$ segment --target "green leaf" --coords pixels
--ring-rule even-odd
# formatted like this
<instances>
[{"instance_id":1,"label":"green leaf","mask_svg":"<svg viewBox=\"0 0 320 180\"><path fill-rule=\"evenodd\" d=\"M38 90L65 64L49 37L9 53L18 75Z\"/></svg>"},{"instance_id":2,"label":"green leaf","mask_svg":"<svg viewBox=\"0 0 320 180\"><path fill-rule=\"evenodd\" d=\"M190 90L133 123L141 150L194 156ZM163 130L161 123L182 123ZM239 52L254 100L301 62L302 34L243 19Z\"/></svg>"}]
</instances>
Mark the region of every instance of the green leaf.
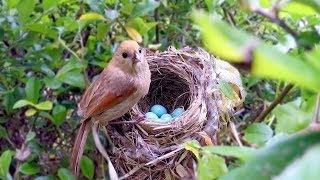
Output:
<instances>
[{"instance_id":1,"label":"green leaf","mask_svg":"<svg viewBox=\"0 0 320 180\"><path fill-rule=\"evenodd\" d=\"M8 6L10 9L16 7L21 0L7 0Z\"/></svg>"},{"instance_id":2,"label":"green leaf","mask_svg":"<svg viewBox=\"0 0 320 180\"><path fill-rule=\"evenodd\" d=\"M154 11L160 4L160 2L153 0L142 0L141 2L135 5L131 13L131 17L137 17L145 15L150 12Z\"/></svg>"},{"instance_id":3,"label":"green leaf","mask_svg":"<svg viewBox=\"0 0 320 180\"><path fill-rule=\"evenodd\" d=\"M25 106L30 105L34 106L35 105L31 102L27 100L23 99L18 101L13 105L13 109L15 109L20 108Z\"/></svg>"},{"instance_id":4,"label":"green leaf","mask_svg":"<svg viewBox=\"0 0 320 180\"><path fill-rule=\"evenodd\" d=\"M36 137L36 133L32 131L29 131L26 137L26 141L30 141Z\"/></svg>"},{"instance_id":5,"label":"green leaf","mask_svg":"<svg viewBox=\"0 0 320 180\"><path fill-rule=\"evenodd\" d=\"M39 114L40 116L48 119L52 121L54 121L52 116L47 112L43 111L40 111Z\"/></svg>"},{"instance_id":6,"label":"green leaf","mask_svg":"<svg viewBox=\"0 0 320 180\"><path fill-rule=\"evenodd\" d=\"M65 83L76 87L83 88L85 87L85 82L83 74L78 70L73 70L75 71L70 71L66 73L62 74L60 74L59 78L58 76L58 80Z\"/></svg>"},{"instance_id":7,"label":"green leaf","mask_svg":"<svg viewBox=\"0 0 320 180\"><path fill-rule=\"evenodd\" d=\"M2 103L6 112L9 114L11 113L15 102L15 95L14 91L10 91L5 93L4 93L3 97L3 101Z\"/></svg>"},{"instance_id":8,"label":"green leaf","mask_svg":"<svg viewBox=\"0 0 320 180\"><path fill-rule=\"evenodd\" d=\"M20 0L16 7L17 7L18 12L19 16L19 19L24 23L30 19L30 15L34 12L34 9L36 4L36 0Z\"/></svg>"},{"instance_id":9,"label":"green leaf","mask_svg":"<svg viewBox=\"0 0 320 180\"><path fill-rule=\"evenodd\" d=\"M49 78L45 77L44 80L46 87L53 89L57 89L61 87L62 83L58 80L55 78Z\"/></svg>"},{"instance_id":10,"label":"green leaf","mask_svg":"<svg viewBox=\"0 0 320 180\"><path fill-rule=\"evenodd\" d=\"M30 117L34 115L35 113L36 115L37 110L33 108L28 109L26 112L25 110L25 115L28 117Z\"/></svg>"},{"instance_id":11,"label":"green leaf","mask_svg":"<svg viewBox=\"0 0 320 180\"><path fill-rule=\"evenodd\" d=\"M314 7L317 7L315 6L310 6L311 4L309 5L304 3L298 2L300 0L293 0L280 10L282 11L280 12L284 12L288 13L293 16L297 18L300 18L306 16L314 15L318 13L320 11ZM311 1L313 0L309 0L307 1Z\"/></svg>"},{"instance_id":12,"label":"green leaf","mask_svg":"<svg viewBox=\"0 0 320 180\"><path fill-rule=\"evenodd\" d=\"M272 137L273 133L272 129L270 127L263 123L253 123L246 128L244 137L243 138L250 143L261 145L267 141Z\"/></svg>"},{"instance_id":13,"label":"green leaf","mask_svg":"<svg viewBox=\"0 0 320 180\"><path fill-rule=\"evenodd\" d=\"M58 37L58 31L54 29L52 29L52 23L31 23L33 24L28 24L26 27L27 29L32 31L35 32L43 34L50 38L55 39Z\"/></svg>"},{"instance_id":14,"label":"green leaf","mask_svg":"<svg viewBox=\"0 0 320 180\"><path fill-rule=\"evenodd\" d=\"M234 146L205 146L207 147L203 147L202 150L205 153L212 153L224 156L228 156L237 158L239 159L243 162L245 162L253 158L256 152L257 151L253 148L249 147L242 146L244 147Z\"/></svg>"},{"instance_id":15,"label":"green leaf","mask_svg":"<svg viewBox=\"0 0 320 180\"><path fill-rule=\"evenodd\" d=\"M0 138L7 138L8 136L8 134L6 128L4 128L4 127L0 125Z\"/></svg>"},{"instance_id":16,"label":"green leaf","mask_svg":"<svg viewBox=\"0 0 320 180\"><path fill-rule=\"evenodd\" d=\"M85 84L84 77L82 73L81 74L83 66L83 65L80 64L75 60L74 59L70 61L64 66L59 70L56 76L57 79L62 82L76 87L83 88L84 88Z\"/></svg>"},{"instance_id":17,"label":"green leaf","mask_svg":"<svg viewBox=\"0 0 320 180\"><path fill-rule=\"evenodd\" d=\"M215 0L204 0L205 3L210 13L211 12L212 12L214 8L214 4Z\"/></svg>"},{"instance_id":18,"label":"green leaf","mask_svg":"<svg viewBox=\"0 0 320 180\"><path fill-rule=\"evenodd\" d=\"M157 24L157 22L148 22L148 23L143 20L143 18L138 17L136 18L135 18L129 21L126 25L127 27L131 27L135 29L142 35L144 35L148 33L148 31L155 27Z\"/></svg>"},{"instance_id":19,"label":"green leaf","mask_svg":"<svg viewBox=\"0 0 320 180\"><path fill-rule=\"evenodd\" d=\"M26 84L25 91L27 100L31 101L33 103L37 103L40 96L40 94L41 84L39 79L35 77L30 77L32 78L29 78Z\"/></svg>"},{"instance_id":20,"label":"green leaf","mask_svg":"<svg viewBox=\"0 0 320 180\"><path fill-rule=\"evenodd\" d=\"M282 80L291 82L314 91L320 91L320 79L315 79L316 75L314 75L319 73L315 70L313 66L310 66L310 64L299 59L297 59L286 54L280 52L274 48L266 45L261 44L256 50L254 54L255 58L253 63L253 67L251 71L254 74L264 77ZM270 68L272 70L266 70Z\"/></svg>"},{"instance_id":21,"label":"green leaf","mask_svg":"<svg viewBox=\"0 0 320 180\"><path fill-rule=\"evenodd\" d=\"M105 23L99 23L97 26L97 33L96 37L97 35L97 40L101 40L105 37L107 32L109 31L110 27L111 26Z\"/></svg>"},{"instance_id":22,"label":"green leaf","mask_svg":"<svg viewBox=\"0 0 320 180\"><path fill-rule=\"evenodd\" d=\"M64 168L60 168L58 171L58 176L60 180L75 180L75 177L73 175L68 169Z\"/></svg>"},{"instance_id":23,"label":"green leaf","mask_svg":"<svg viewBox=\"0 0 320 180\"><path fill-rule=\"evenodd\" d=\"M311 121L312 117L312 112L306 112L304 111L300 108L301 100L299 99L296 100L285 104L279 105L274 109L273 113L277 119L276 127L275 129L276 133L282 133L280 132L287 133L294 133L299 131L303 129L309 125Z\"/></svg>"},{"instance_id":24,"label":"green leaf","mask_svg":"<svg viewBox=\"0 0 320 180\"><path fill-rule=\"evenodd\" d=\"M74 59L71 59L70 61L59 70L56 76L57 77L59 77L63 75L64 74L65 74L70 71L77 69L77 70L81 70L83 67L83 65L78 62Z\"/></svg>"},{"instance_id":25,"label":"green leaf","mask_svg":"<svg viewBox=\"0 0 320 180\"><path fill-rule=\"evenodd\" d=\"M320 162L320 155L319 157L320 151L320 145L316 145L316 146L309 149L306 152L301 158L297 159L292 163L288 166L285 169L280 175L274 178L274 180L288 180L286 179L295 180L300 180L304 179L309 180L318 180L320 176L320 170L319 172Z\"/></svg>"},{"instance_id":26,"label":"green leaf","mask_svg":"<svg viewBox=\"0 0 320 180\"><path fill-rule=\"evenodd\" d=\"M305 54L305 60L309 62L311 66L312 66L318 70L319 72L320 70L320 48L319 46L315 48L310 52L306 53Z\"/></svg>"},{"instance_id":27,"label":"green leaf","mask_svg":"<svg viewBox=\"0 0 320 180\"><path fill-rule=\"evenodd\" d=\"M241 62L250 66L252 74L257 76L287 81L309 89L315 91L320 91L320 79L317 77L320 72L308 63L291 56L283 53L271 46L263 43L254 37L233 28L229 25L217 19L211 19L208 14L194 11L193 16L194 22L199 25L202 32L204 42L211 52L223 59L237 62ZM253 57L248 59L250 51Z\"/></svg>"},{"instance_id":28,"label":"green leaf","mask_svg":"<svg viewBox=\"0 0 320 180\"><path fill-rule=\"evenodd\" d=\"M37 163L33 162L27 162L22 164L21 164L20 168L20 172L26 175L33 175L39 172L40 170L40 168Z\"/></svg>"},{"instance_id":29,"label":"green leaf","mask_svg":"<svg viewBox=\"0 0 320 180\"><path fill-rule=\"evenodd\" d=\"M231 84L229 82L225 81L223 81L223 80L219 82L220 86L220 90L222 91L223 95L224 95L229 99L231 100L235 98L234 91Z\"/></svg>"},{"instance_id":30,"label":"green leaf","mask_svg":"<svg viewBox=\"0 0 320 180\"><path fill-rule=\"evenodd\" d=\"M13 154L13 152L9 150L5 150L7 151L4 151L0 157L0 178L5 179L7 179L7 176L9 172L9 169L11 162Z\"/></svg>"},{"instance_id":31,"label":"green leaf","mask_svg":"<svg viewBox=\"0 0 320 180\"><path fill-rule=\"evenodd\" d=\"M53 0L43 0L42 5L44 9L44 10L48 10L48 9L56 7L58 5L59 1L57 0L51 1Z\"/></svg>"},{"instance_id":32,"label":"green leaf","mask_svg":"<svg viewBox=\"0 0 320 180\"><path fill-rule=\"evenodd\" d=\"M80 23L87 23L100 20L104 21L105 19L102 15L94 12L88 12L90 13L86 13L82 15L81 15L79 19Z\"/></svg>"},{"instance_id":33,"label":"green leaf","mask_svg":"<svg viewBox=\"0 0 320 180\"><path fill-rule=\"evenodd\" d=\"M272 145L281 141L288 139L290 136L288 134L284 133L280 133L278 134L277 134L268 140L265 145L268 146Z\"/></svg>"},{"instance_id":34,"label":"green leaf","mask_svg":"<svg viewBox=\"0 0 320 180\"><path fill-rule=\"evenodd\" d=\"M88 157L87 156L83 156L81 159L80 163L80 167L83 175L89 179L93 179L94 173L94 164L92 160Z\"/></svg>"},{"instance_id":35,"label":"green leaf","mask_svg":"<svg viewBox=\"0 0 320 180\"><path fill-rule=\"evenodd\" d=\"M200 154L201 146L198 141L194 140L190 140L192 141L188 141L183 144L184 148L187 150L192 152L197 158L198 159L200 158Z\"/></svg>"},{"instance_id":36,"label":"green leaf","mask_svg":"<svg viewBox=\"0 0 320 180\"><path fill-rule=\"evenodd\" d=\"M293 136L285 140L263 148L259 150L254 157L249 160L246 164L238 168L233 169L227 174L220 179L224 180L231 180L235 179L252 180L256 179L263 180L268 180L282 172L284 168L306 151L310 147L320 142L320 133L318 132L308 134L304 135L299 135Z\"/></svg>"},{"instance_id":37,"label":"green leaf","mask_svg":"<svg viewBox=\"0 0 320 180\"><path fill-rule=\"evenodd\" d=\"M134 3L130 2L125 3L122 7L121 6L120 12L127 15L131 15L131 13L134 7Z\"/></svg>"},{"instance_id":38,"label":"green leaf","mask_svg":"<svg viewBox=\"0 0 320 180\"><path fill-rule=\"evenodd\" d=\"M53 106L53 103L50 101L46 101L42 102L38 104L34 105L34 107L40 110L51 110Z\"/></svg>"},{"instance_id":39,"label":"green leaf","mask_svg":"<svg viewBox=\"0 0 320 180\"><path fill-rule=\"evenodd\" d=\"M54 106L54 107L52 111L53 123L57 125L57 126L61 125L67 114L67 110L66 107L65 107L61 105L58 105Z\"/></svg>"},{"instance_id":40,"label":"green leaf","mask_svg":"<svg viewBox=\"0 0 320 180\"><path fill-rule=\"evenodd\" d=\"M290 6L291 4L295 4L296 8L299 8L294 10L298 11L305 11L309 14L306 15L313 15L316 13L314 12L320 13L320 1L318 0L291 0L291 1L288 5ZM302 12L300 13L304 13L306 12ZM307 7L308 5L308 9Z\"/></svg>"},{"instance_id":41,"label":"green leaf","mask_svg":"<svg viewBox=\"0 0 320 180\"><path fill-rule=\"evenodd\" d=\"M193 14L193 19L196 24L200 26L204 43L206 47L208 47L211 52L223 59L232 60L238 62L242 61L245 57L243 50L238 47L242 47L250 37L242 31L236 31L226 24L219 20L210 18L208 15L202 12L198 12L194 11Z\"/></svg>"},{"instance_id":42,"label":"green leaf","mask_svg":"<svg viewBox=\"0 0 320 180\"><path fill-rule=\"evenodd\" d=\"M221 176L227 173L228 171L228 169L225 163L225 160L222 158L216 155L210 154L204 154L201 158L198 163L197 171L198 179L201 180L205 180L216 179Z\"/></svg>"}]
</instances>

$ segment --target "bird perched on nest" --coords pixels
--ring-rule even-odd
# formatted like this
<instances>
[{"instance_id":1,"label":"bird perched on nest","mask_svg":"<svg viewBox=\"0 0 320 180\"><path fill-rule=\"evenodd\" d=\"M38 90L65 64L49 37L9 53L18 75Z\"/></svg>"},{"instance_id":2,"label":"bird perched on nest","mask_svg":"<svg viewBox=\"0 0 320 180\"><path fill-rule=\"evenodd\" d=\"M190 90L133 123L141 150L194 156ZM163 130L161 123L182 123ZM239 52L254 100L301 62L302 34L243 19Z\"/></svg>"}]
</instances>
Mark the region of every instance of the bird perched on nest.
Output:
<instances>
[{"instance_id":1,"label":"bird perched on nest","mask_svg":"<svg viewBox=\"0 0 320 180\"><path fill-rule=\"evenodd\" d=\"M117 49L112 59L96 80L87 88L79 104L77 113L81 118L81 125L78 131L72 152L71 161L71 167L75 175L78 175L79 171L79 162L83 153L86 140L91 127L92 128L94 139L98 149L108 161L109 166L111 163L100 142L98 136L98 125L107 125L109 121L114 120L122 116L126 113L143 97L147 94L149 90L151 74L149 68L145 55L145 51L134 41L128 40L121 43Z\"/></svg>"}]
</instances>

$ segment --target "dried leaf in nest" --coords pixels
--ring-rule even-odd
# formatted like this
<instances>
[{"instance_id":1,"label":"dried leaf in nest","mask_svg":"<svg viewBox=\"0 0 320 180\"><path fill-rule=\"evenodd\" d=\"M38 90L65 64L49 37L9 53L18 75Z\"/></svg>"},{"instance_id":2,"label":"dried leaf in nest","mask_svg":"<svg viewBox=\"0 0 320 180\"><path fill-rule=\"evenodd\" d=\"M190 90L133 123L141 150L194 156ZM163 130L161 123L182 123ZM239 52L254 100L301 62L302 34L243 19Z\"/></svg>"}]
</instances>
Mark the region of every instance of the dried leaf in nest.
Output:
<instances>
[{"instance_id":1,"label":"dried leaf in nest","mask_svg":"<svg viewBox=\"0 0 320 180\"><path fill-rule=\"evenodd\" d=\"M188 47L178 50L172 47L164 52L153 52L149 51L147 57L152 75L150 89L148 95L137 104L128 115L124 116L121 120L127 120L142 121L135 125L123 124L112 125L108 126L108 132L117 150L108 153L114 165L120 176L125 179L148 179L181 178L194 179L194 159L191 153L185 151L182 145L185 142L191 140L198 140L204 145L210 145L215 144L215 136L219 123L219 113L222 107L217 104L225 99L225 97L220 88L221 82L223 81L231 84L230 92L238 96L241 101L244 96L244 93L238 71L228 64L215 58L202 49L192 49ZM171 111L178 107L185 107L185 112L171 123L163 124L150 121L144 118L144 115L153 104L163 104ZM230 105L223 107L228 113L239 102L230 101Z\"/></svg>"},{"instance_id":2,"label":"dried leaf in nest","mask_svg":"<svg viewBox=\"0 0 320 180\"><path fill-rule=\"evenodd\" d=\"M216 71L218 81L220 85L220 92L221 100L219 103L220 110L224 112L228 112L228 111L238 107L242 104L246 95L245 91L242 85L241 78L239 71L230 64L227 62L223 61L219 59L216 59L214 64L215 66L215 73Z\"/></svg>"}]
</instances>

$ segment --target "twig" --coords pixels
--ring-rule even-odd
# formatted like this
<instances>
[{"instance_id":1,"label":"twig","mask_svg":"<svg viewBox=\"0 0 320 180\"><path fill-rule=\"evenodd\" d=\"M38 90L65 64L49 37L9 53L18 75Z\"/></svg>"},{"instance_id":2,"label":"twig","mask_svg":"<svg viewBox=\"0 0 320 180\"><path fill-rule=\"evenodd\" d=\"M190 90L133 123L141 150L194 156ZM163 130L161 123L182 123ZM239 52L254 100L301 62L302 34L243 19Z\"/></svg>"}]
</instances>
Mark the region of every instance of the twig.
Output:
<instances>
[{"instance_id":1,"label":"twig","mask_svg":"<svg viewBox=\"0 0 320 180\"><path fill-rule=\"evenodd\" d=\"M231 24L234 26L236 26L236 22L232 14L224 7L222 7L223 12L225 17L230 23Z\"/></svg>"},{"instance_id":2,"label":"twig","mask_svg":"<svg viewBox=\"0 0 320 180\"><path fill-rule=\"evenodd\" d=\"M315 124L319 123L320 108L320 93L318 93L317 98L317 100L315 110L312 118L312 122L311 123Z\"/></svg>"},{"instance_id":3,"label":"twig","mask_svg":"<svg viewBox=\"0 0 320 180\"><path fill-rule=\"evenodd\" d=\"M69 48L66 44L61 38L60 36L58 39L58 42L66 49L84 66L83 59L80 58L73 50ZM85 86L88 87L90 83L89 79L86 72L85 68L83 68L85 79Z\"/></svg>"},{"instance_id":4,"label":"twig","mask_svg":"<svg viewBox=\"0 0 320 180\"><path fill-rule=\"evenodd\" d=\"M157 163L162 160L166 159L172 156L176 153L181 151L181 150L185 148L183 147L179 147L179 148L162 156L159 157L143 165L141 165L137 166L130 171L126 174L118 179L121 179L119 180L125 179L132 175L137 171L143 167L145 166L149 166Z\"/></svg>"},{"instance_id":5,"label":"twig","mask_svg":"<svg viewBox=\"0 0 320 180\"><path fill-rule=\"evenodd\" d=\"M103 157L107 160L108 164L108 166L109 176L110 180L117 180L119 179L115 169L108 155L100 141L98 133L98 129L99 125L98 123L94 123L92 128L92 132L94 140L94 142L97 148Z\"/></svg>"},{"instance_id":6,"label":"twig","mask_svg":"<svg viewBox=\"0 0 320 180\"><path fill-rule=\"evenodd\" d=\"M83 66L83 72L85 80L85 84L87 88L90 84L90 81L88 75L86 71L86 66L84 64L84 52L82 51L86 50L84 48L86 44L90 34L90 28L87 28L83 34L81 34L81 29L79 29L80 33L79 32L80 38L81 54L81 62Z\"/></svg>"},{"instance_id":7,"label":"twig","mask_svg":"<svg viewBox=\"0 0 320 180\"><path fill-rule=\"evenodd\" d=\"M239 146L242 147L243 145L239 137L239 135L237 131L234 123L233 122L229 122L231 123L229 124L231 129L231 131Z\"/></svg>"},{"instance_id":8,"label":"twig","mask_svg":"<svg viewBox=\"0 0 320 180\"><path fill-rule=\"evenodd\" d=\"M180 147L175 150L168 153L153 160L145 164L147 166L155 164L161 161L170 157L171 157L178 152L179 152L183 149L185 148L181 146L182 147Z\"/></svg>"},{"instance_id":9,"label":"twig","mask_svg":"<svg viewBox=\"0 0 320 180\"><path fill-rule=\"evenodd\" d=\"M255 122L259 122L263 121L266 116L280 103L282 102L285 97L294 86L292 85L294 84L288 84L281 93L270 105L271 106L269 106L253 121Z\"/></svg>"},{"instance_id":10,"label":"twig","mask_svg":"<svg viewBox=\"0 0 320 180\"><path fill-rule=\"evenodd\" d=\"M283 20L279 18L278 13L278 8L279 10L278 3L276 3L272 8L268 9L263 8L256 6L252 4L250 8L252 11L263 16L267 17L269 20L278 25L281 27L295 38L296 41L298 38L298 34L286 24Z\"/></svg>"},{"instance_id":11,"label":"twig","mask_svg":"<svg viewBox=\"0 0 320 180\"><path fill-rule=\"evenodd\" d=\"M71 49L67 46L63 40L59 37L58 40L61 45L65 48L68 50L66 51L69 51L80 63L82 61L78 55Z\"/></svg>"},{"instance_id":12,"label":"twig","mask_svg":"<svg viewBox=\"0 0 320 180\"><path fill-rule=\"evenodd\" d=\"M16 167L13 178L15 180L19 180L20 178L20 174L19 176L21 161L20 163L19 159L16 165Z\"/></svg>"}]
</instances>

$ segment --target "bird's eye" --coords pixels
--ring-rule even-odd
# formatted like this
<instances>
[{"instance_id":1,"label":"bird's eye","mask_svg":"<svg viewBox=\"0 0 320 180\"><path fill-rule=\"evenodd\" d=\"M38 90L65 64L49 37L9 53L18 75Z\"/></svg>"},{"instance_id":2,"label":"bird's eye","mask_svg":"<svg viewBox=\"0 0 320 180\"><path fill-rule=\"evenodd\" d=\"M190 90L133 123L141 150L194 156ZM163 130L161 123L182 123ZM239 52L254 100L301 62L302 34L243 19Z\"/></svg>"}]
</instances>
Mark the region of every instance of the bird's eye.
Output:
<instances>
[{"instance_id":1,"label":"bird's eye","mask_svg":"<svg viewBox=\"0 0 320 180\"><path fill-rule=\"evenodd\" d=\"M139 52L140 54L142 51L140 47Z\"/></svg>"},{"instance_id":2,"label":"bird's eye","mask_svg":"<svg viewBox=\"0 0 320 180\"><path fill-rule=\"evenodd\" d=\"M125 58L129 57L128 56L128 54L124 52L123 54L122 52L122 57Z\"/></svg>"}]
</instances>

